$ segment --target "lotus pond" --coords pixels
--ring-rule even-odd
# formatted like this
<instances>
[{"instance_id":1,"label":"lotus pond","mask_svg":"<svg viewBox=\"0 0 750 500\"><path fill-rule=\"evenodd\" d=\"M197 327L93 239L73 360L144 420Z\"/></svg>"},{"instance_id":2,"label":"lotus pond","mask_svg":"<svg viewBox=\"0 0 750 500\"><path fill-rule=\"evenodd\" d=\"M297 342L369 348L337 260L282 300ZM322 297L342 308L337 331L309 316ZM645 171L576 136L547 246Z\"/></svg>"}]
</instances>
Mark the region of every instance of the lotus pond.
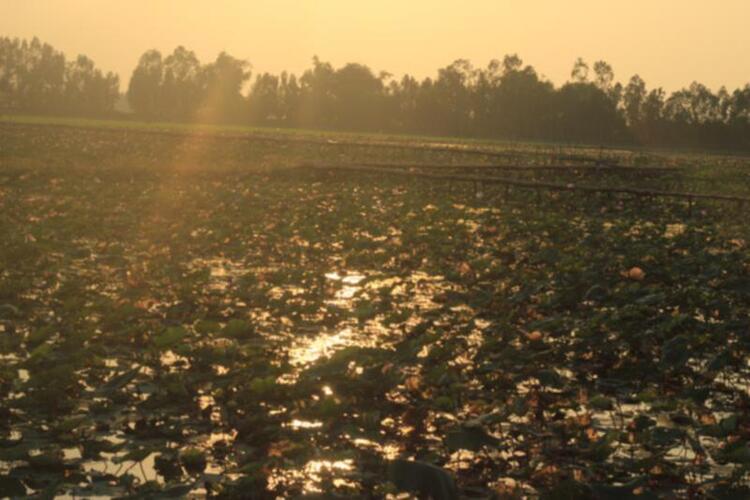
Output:
<instances>
[{"instance_id":1,"label":"lotus pond","mask_svg":"<svg viewBox=\"0 0 750 500\"><path fill-rule=\"evenodd\" d=\"M80 498L217 496L227 498L347 497L404 498L410 494L440 498L732 498L749 495L750 439L750 264L743 226L711 206L687 220L682 206L575 197L534 203L485 203L465 191L408 180L283 168L309 156L335 154L314 146L244 145L218 146L129 133L18 127L5 129L0 148L0 495Z\"/></svg>"}]
</instances>

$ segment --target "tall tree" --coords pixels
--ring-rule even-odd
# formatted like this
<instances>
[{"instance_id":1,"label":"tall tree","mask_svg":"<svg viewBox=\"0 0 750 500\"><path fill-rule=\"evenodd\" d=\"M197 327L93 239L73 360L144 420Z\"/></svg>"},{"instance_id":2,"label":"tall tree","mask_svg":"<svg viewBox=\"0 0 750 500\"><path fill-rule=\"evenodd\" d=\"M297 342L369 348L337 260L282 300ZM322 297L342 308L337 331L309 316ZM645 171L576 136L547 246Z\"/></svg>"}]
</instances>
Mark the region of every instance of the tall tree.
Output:
<instances>
[{"instance_id":1,"label":"tall tree","mask_svg":"<svg viewBox=\"0 0 750 500\"><path fill-rule=\"evenodd\" d=\"M331 91L334 105L332 109L334 127L353 130L377 130L383 127L384 96L384 86L381 77L377 76L366 66L358 64L348 64L334 72Z\"/></svg>"},{"instance_id":2,"label":"tall tree","mask_svg":"<svg viewBox=\"0 0 750 500\"><path fill-rule=\"evenodd\" d=\"M213 63L206 65L201 71L201 89L203 96L200 106L200 111L203 121L230 122L236 122L241 119L244 99L242 95L242 88L251 75L249 62L235 58L222 51Z\"/></svg>"},{"instance_id":3,"label":"tall tree","mask_svg":"<svg viewBox=\"0 0 750 500\"><path fill-rule=\"evenodd\" d=\"M163 77L160 98L163 116L175 120L193 120L204 96L204 84L201 79L201 64L194 52L179 45L169 56L164 59L163 68Z\"/></svg>"},{"instance_id":4,"label":"tall tree","mask_svg":"<svg viewBox=\"0 0 750 500\"><path fill-rule=\"evenodd\" d=\"M257 76L255 81L248 96L248 116L251 122L255 124L266 125L278 122L283 119L281 88L279 77L268 73L264 73Z\"/></svg>"},{"instance_id":5,"label":"tall tree","mask_svg":"<svg viewBox=\"0 0 750 500\"><path fill-rule=\"evenodd\" d=\"M614 81L614 72L612 66L604 61L596 61L593 67L595 75L595 83L598 88L606 92L609 92Z\"/></svg>"},{"instance_id":6,"label":"tall tree","mask_svg":"<svg viewBox=\"0 0 750 500\"><path fill-rule=\"evenodd\" d=\"M95 115L99 113L112 111L115 101L119 95L119 78L112 73L104 74L96 68L94 62L85 56L81 55L74 61L67 64L65 72L65 91L66 111L73 113L88 115Z\"/></svg>"},{"instance_id":7,"label":"tall tree","mask_svg":"<svg viewBox=\"0 0 750 500\"><path fill-rule=\"evenodd\" d=\"M164 114L163 105L161 99L164 74L164 66L161 53L156 50L149 50L140 57L138 64L131 77L127 93L129 103L137 114L142 117L153 118Z\"/></svg>"},{"instance_id":8,"label":"tall tree","mask_svg":"<svg viewBox=\"0 0 750 500\"><path fill-rule=\"evenodd\" d=\"M588 81L589 66L583 59L579 57L575 62L573 68L571 72L571 78L573 82L578 83L582 83Z\"/></svg>"},{"instance_id":9,"label":"tall tree","mask_svg":"<svg viewBox=\"0 0 750 500\"><path fill-rule=\"evenodd\" d=\"M623 98L623 106L625 119L630 127L637 128L641 121L642 117L642 107L647 94L646 85L642 78L635 74L624 89Z\"/></svg>"}]
</instances>

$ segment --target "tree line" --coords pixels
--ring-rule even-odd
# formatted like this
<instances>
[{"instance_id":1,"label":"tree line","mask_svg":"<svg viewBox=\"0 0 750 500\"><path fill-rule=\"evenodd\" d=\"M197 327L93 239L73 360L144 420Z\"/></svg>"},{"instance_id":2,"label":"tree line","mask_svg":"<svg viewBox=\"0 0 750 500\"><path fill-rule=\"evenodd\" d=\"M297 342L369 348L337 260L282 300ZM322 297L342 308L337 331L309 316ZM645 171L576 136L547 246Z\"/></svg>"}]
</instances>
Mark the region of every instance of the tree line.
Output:
<instances>
[{"instance_id":1,"label":"tree line","mask_svg":"<svg viewBox=\"0 0 750 500\"><path fill-rule=\"evenodd\" d=\"M181 46L166 56L154 49L143 54L130 78L126 95L137 119L246 124L268 126L568 142L750 150L750 84L732 91L722 88L715 93L699 82L669 94L661 88L649 88L637 74L624 84L616 81L612 67L602 60L590 65L580 59L575 61L568 81L557 87L514 54L479 68L462 59L438 70L436 76L420 80L408 75L398 79L385 72L376 73L363 64L350 63L338 68L315 57L311 68L299 75L262 73L252 78L250 62L222 53L212 62L202 63L193 52ZM103 75L85 55L67 63L62 54L35 39L29 42L0 38L0 106L26 112L110 115L118 95L118 78L110 73Z\"/></svg>"},{"instance_id":2,"label":"tree line","mask_svg":"<svg viewBox=\"0 0 750 500\"><path fill-rule=\"evenodd\" d=\"M19 111L38 114L63 114L97 116L104 115L111 112L119 95L119 77L112 73L104 73L96 67L93 61L84 55L80 55L73 60L67 60L64 54L36 38L30 41L0 37L0 111Z\"/></svg>"}]
</instances>

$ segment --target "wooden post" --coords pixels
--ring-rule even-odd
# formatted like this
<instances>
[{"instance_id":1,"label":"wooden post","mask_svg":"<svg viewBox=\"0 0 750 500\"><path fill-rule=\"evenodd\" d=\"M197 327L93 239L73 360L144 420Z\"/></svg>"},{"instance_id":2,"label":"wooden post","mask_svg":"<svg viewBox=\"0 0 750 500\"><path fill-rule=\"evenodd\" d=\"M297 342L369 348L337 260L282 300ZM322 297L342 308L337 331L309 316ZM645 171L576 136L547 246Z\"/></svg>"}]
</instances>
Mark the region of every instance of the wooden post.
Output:
<instances>
[{"instance_id":1,"label":"wooden post","mask_svg":"<svg viewBox=\"0 0 750 500\"><path fill-rule=\"evenodd\" d=\"M693 198L694 197L690 196L688 198L688 217L692 217L693 209Z\"/></svg>"}]
</instances>

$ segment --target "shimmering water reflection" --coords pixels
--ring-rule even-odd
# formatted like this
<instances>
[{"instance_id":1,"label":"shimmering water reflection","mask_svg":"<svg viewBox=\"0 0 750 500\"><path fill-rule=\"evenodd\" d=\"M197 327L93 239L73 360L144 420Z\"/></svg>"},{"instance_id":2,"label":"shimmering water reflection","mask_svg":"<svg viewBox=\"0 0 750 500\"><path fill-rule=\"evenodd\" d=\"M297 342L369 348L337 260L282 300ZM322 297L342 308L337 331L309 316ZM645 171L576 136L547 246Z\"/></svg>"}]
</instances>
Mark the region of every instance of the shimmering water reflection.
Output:
<instances>
[{"instance_id":1,"label":"shimmering water reflection","mask_svg":"<svg viewBox=\"0 0 750 500\"><path fill-rule=\"evenodd\" d=\"M412 324L421 320L417 315L441 307L435 300L435 296L446 292L449 288L443 277L430 275L422 272L416 272L406 277L388 276L372 271L332 271L325 274L325 278L332 283L334 293L325 301L329 305L335 306L350 312L352 316L332 329L322 328L315 336L297 338L288 352L291 365L299 367L306 366L327 357L344 348L353 346L362 347L385 347L398 338L399 332L394 327L384 324L383 317L375 312L368 314L367 309L375 298L385 290L388 297L397 302L403 310L407 311L403 323ZM364 321L358 314L365 316Z\"/></svg>"}]
</instances>

